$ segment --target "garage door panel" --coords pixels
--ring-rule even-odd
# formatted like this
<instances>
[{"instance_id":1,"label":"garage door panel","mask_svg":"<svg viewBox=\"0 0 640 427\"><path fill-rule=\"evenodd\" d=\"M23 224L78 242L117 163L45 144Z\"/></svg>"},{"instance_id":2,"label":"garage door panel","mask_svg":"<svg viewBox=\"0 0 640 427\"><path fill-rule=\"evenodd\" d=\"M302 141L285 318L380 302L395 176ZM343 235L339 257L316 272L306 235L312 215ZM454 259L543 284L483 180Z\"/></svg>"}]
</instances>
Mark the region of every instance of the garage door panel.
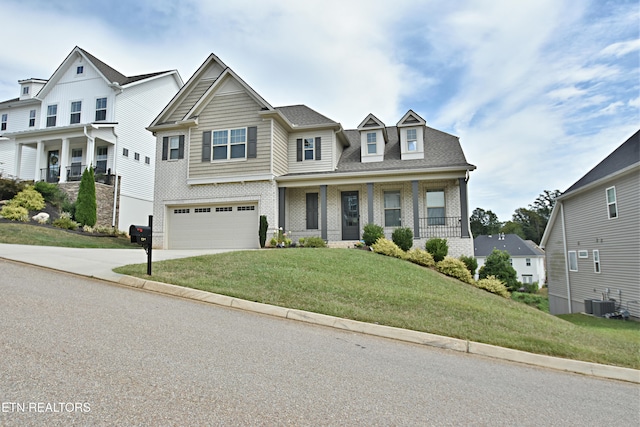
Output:
<instances>
[{"instance_id":1,"label":"garage door panel","mask_svg":"<svg viewBox=\"0 0 640 427\"><path fill-rule=\"evenodd\" d=\"M229 204L223 205L176 207L169 209L168 233L169 249L230 249L259 248L258 232L259 222L257 207L255 204Z\"/></svg>"}]
</instances>

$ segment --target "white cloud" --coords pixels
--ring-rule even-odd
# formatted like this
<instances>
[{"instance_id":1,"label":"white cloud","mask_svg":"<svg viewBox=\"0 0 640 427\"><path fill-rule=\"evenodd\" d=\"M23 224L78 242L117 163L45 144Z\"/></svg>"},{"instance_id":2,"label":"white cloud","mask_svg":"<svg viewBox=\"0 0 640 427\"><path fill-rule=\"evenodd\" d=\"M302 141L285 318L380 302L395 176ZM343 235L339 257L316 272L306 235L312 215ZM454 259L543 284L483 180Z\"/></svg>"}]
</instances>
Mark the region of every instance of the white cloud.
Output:
<instances>
[{"instance_id":1,"label":"white cloud","mask_svg":"<svg viewBox=\"0 0 640 427\"><path fill-rule=\"evenodd\" d=\"M600 52L602 56L611 56L620 57L633 52L640 50L640 39L632 40L614 43L609 45Z\"/></svg>"}]
</instances>

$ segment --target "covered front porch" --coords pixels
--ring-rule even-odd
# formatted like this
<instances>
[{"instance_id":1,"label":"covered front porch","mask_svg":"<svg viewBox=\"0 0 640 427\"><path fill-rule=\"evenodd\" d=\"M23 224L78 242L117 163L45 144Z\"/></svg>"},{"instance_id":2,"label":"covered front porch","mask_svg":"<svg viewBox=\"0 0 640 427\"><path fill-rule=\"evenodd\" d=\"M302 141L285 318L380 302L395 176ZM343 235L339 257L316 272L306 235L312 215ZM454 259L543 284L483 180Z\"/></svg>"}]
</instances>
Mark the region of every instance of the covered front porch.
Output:
<instances>
[{"instance_id":1,"label":"covered front porch","mask_svg":"<svg viewBox=\"0 0 640 427\"><path fill-rule=\"evenodd\" d=\"M115 124L93 124L79 126L31 131L15 135L16 148L15 153L16 176L20 176L22 172L31 177L29 171L20 171L24 150L35 150L32 173L33 181L44 181L54 183L61 183L79 181L84 171L91 166L95 169L96 181L110 185L115 174L115 149L117 141L117 137L114 131Z\"/></svg>"}]
</instances>

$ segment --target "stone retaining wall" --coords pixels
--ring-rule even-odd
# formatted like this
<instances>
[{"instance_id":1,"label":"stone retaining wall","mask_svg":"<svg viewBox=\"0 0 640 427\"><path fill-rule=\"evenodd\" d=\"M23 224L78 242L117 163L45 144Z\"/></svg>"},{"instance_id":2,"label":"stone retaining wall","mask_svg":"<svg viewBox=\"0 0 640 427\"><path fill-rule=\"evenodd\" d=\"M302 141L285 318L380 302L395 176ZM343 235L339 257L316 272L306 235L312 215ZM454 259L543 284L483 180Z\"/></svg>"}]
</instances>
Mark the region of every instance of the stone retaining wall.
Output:
<instances>
[{"instance_id":1,"label":"stone retaining wall","mask_svg":"<svg viewBox=\"0 0 640 427\"><path fill-rule=\"evenodd\" d=\"M97 213L97 221L96 225L111 227L113 224L113 214L114 192L115 186L95 182L96 191ZM68 195L70 201L75 202L79 191L80 182L69 182L65 183L58 183L59 187ZM120 185L118 185L118 192L116 202L116 213L115 224L118 224L120 195Z\"/></svg>"}]
</instances>

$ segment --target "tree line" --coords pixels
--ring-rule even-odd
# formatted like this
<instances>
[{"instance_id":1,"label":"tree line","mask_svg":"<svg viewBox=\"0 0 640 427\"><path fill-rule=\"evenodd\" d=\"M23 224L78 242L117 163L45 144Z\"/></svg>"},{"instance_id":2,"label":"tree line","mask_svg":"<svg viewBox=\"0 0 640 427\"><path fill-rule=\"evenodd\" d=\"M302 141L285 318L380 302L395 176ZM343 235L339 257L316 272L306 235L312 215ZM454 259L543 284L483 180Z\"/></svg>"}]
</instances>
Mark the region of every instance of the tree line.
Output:
<instances>
[{"instance_id":1,"label":"tree line","mask_svg":"<svg viewBox=\"0 0 640 427\"><path fill-rule=\"evenodd\" d=\"M503 222L499 221L497 215L490 210L479 208L474 209L470 218L470 225L473 236L486 235L490 235L499 233L510 234L515 234L526 240L531 240L539 245L557 198L562 194L559 190L545 190L526 208L520 208L516 209L510 221Z\"/></svg>"}]
</instances>

